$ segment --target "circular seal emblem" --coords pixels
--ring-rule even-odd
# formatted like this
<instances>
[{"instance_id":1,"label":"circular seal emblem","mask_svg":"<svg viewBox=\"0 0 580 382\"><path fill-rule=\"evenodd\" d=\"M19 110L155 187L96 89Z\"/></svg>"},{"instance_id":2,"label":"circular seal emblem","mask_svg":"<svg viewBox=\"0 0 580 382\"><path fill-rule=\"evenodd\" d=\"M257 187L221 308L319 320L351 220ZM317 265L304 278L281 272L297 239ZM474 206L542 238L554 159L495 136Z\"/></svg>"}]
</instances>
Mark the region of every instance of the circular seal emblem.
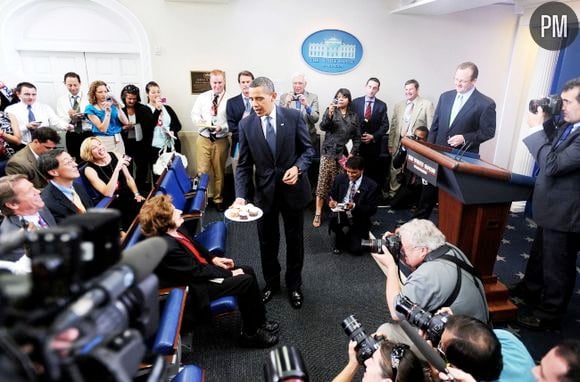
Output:
<instances>
[{"instance_id":1,"label":"circular seal emblem","mask_svg":"<svg viewBox=\"0 0 580 382\"><path fill-rule=\"evenodd\" d=\"M561 2L548 2L539 6L532 15L530 21L530 31L533 39L539 46L547 50L556 51L567 47L573 42L578 33L578 19L573 9Z\"/></svg>"},{"instance_id":2,"label":"circular seal emblem","mask_svg":"<svg viewBox=\"0 0 580 382\"><path fill-rule=\"evenodd\" d=\"M351 34L340 30L332 29L327 29L315 32L306 38L303 43L301 50L302 56L306 63L314 69L321 72L334 74L343 73L351 70L358 65L361 60L363 53L363 49L359 40Z\"/></svg>"}]
</instances>

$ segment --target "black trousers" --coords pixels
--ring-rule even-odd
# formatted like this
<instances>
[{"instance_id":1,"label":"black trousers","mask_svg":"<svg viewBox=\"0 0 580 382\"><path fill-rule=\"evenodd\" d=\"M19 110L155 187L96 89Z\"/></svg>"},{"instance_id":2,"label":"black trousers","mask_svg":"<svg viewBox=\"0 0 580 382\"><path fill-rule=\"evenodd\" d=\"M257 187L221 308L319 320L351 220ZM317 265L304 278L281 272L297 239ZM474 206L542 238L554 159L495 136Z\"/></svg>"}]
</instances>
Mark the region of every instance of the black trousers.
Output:
<instances>
[{"instance_id":1,"label":"black trousers","mask_svg":"<svg viewBox=\"0 0 580 382\"><path fill-rule=\"evenodd\" d=\"M329 224L329 230L335 233L335 249L344 250L352 254L362 254L363 250L361 246L361 239L369 239L370 217L367 223L362 224L351 221L350 222L345 212L335 213L333 211Z\"/></svg>"},{"instance_id":2,"label":"black trousers","mask_svg":"<svg viewBox=\"0 0 580 382\"><path fill-rule=\"evenodd\" d=\"M216 283L208 281L207 289L210 301L224 296L233 295L237 297L238 305L242 318L243 333L254 334L258 328L264 324L266 319L264 306L261 299L261 294L254 271L251 267L241 266L245 274L226 278L225 277L222 283Z\"/></svg>"},{"instance_id":3,"label":"black trousers","mask_svg":"<svg viewBox=\"0 0 580 382\"><path fill-rule=\"evenodd\" d=\"M561 320L565 313L573 292L576 276L576 263L577 255L580 250L580 232L564 232L538 227L534 241L531 248L523 283L528 292L540 297L540 303L534 307L534 314L541 319L556 320Z\"/></svg>"},{"instance_id":4,"label":"black trousers","mask_svg":"<svg viewBox=\"0 0 580 382\"><path fill-rule=\"evenodd\" d=\"M264 278L267 285L273 288L277 288L280 284L280 276L281 268L278 257L280 238L279 216L281 213L283 221L287 249L286 253L286 271L285 275L286 287L290 290L295 290L300 288L302 284L302 278L301 274L304 258L303 228L304 222L303 213L303 209L290 209L286 207L281 207L277 202L258 222L257 227L261 253L261 260Z\"/></svg>"}]
</instances>

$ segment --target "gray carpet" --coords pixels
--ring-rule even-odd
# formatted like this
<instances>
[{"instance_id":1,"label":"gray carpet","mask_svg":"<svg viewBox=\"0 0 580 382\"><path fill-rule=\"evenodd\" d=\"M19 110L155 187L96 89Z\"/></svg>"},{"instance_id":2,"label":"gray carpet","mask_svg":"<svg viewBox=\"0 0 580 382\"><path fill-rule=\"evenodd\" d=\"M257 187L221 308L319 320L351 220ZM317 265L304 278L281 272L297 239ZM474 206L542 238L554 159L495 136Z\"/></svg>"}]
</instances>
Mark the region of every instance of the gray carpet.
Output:
<instances>
[{"instance_id":1,"label":"gray carpet","mask_svg":"<svg viewBox=\"0 0 580 382\"><path fill-rule=\"evenodd\" d=\"M342 320L351 314L355 314L368 333L374 332L379 325L387 320L388 314L384 299L384 275L370 256L357 257L346 254L336 255L331 253L331 241L325 224L317 230L311 226L312 214L309 210L305 215L305 261L303 275L305 301L302 309L294 310L289 304L284 287L282 293L275 296L267 305L268 317L279 321L281 326L279 345L293 345L300 351L304 359L311 381L329 381L346 365L348 339L341 326ZM243 349L236 346L236 338L239 332L239 314L217 318L210 324L196 327L191 335L191 352L187 351L184 357L184 363L193 363L206 369L206 381L263 381L263 365L270 350ZM255 223L228 223L228 255L239 263L253 266L263 287ZM220 218L210 208L205 223ZM282 241L280 262L285 263L285 245Z\"/></svg>"}]
</instances>

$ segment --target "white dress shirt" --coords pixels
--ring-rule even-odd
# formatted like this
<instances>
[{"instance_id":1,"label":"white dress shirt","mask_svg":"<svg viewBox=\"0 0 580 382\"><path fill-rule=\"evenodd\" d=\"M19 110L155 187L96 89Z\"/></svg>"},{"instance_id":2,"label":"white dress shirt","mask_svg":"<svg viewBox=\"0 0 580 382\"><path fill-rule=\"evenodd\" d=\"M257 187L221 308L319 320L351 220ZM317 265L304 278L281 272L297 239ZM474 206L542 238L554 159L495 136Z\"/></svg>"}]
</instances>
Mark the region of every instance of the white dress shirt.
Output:
<instances>
[{"instance_id":1,"label":"white dress shirt","mask_svg":"<svg viewBox=\"0 0 580 382\"><path fill-rule=\"evenodd\" d=\"M229 131L227 122L226 109L226 101L228 98L225 93L219 94L217 116L212 116L212 106L214 95L213 91L209 90L199 95L195 102L191 112L191 119L201 135L207 138L209 137L210 133L209 129L197 125L202 121L213 126L220 126L222 130L216 134L216 138L222 138L227 136Z\"/></svg>"},{"instance_id":2,"label":"white dress shirt","mask_svg":"<svg viewBox=\"0 0 580 382\"><path fill-rule=\"evenodd\" d=\"M47 126L62 130L68 130L69 123L58 116L50 106L35 101L31 109L34 115L36 121L41 121L41 125L39 127ZM15 117L18 123L22 138L22 143L27 144L31 142L31 131L26 127L29 123L28 117L29 111L26 104L22 102L8 106L5 110L5 112Z\"/></svg>"},{"instance_id":3,"label":"white dress shirt","mask_svg":"<svg viewBox=\"0 0 580 382\"><path fill-rule=\"evenodd\" d=\"M67 92L67 93L58 98L56 106L56 113L61 119L67 123L70 123L71 121L68 111L73 109L74 102L73 95ZM81 90L78 94L79 98L78 100L80 108L80 112L83 112L88 104L88 100ZM82 123L82 127L83 131L92 131L92 126L88 118L83 118Z\"/></svg>"}]
</instances>

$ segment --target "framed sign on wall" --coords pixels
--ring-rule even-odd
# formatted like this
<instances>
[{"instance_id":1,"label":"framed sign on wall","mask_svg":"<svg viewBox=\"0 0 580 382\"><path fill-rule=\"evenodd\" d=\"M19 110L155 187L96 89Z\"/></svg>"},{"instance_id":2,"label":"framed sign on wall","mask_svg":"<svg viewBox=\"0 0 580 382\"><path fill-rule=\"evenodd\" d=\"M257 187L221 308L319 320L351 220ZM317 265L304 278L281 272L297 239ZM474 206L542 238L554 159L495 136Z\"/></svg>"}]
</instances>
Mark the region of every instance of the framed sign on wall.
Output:
<instances>
[{"instance_id":1,"label":"framed sign on wall","mask_svg":"<svg viewBox=\"0 0 580 382\"><path fill-rule=\"evenodd\" d=\"M191 93L195 95L196 94L200 94L206 91L211 89L210 82L210 71L190 71L191 83Z\"/></svg>"}]
</instances>

